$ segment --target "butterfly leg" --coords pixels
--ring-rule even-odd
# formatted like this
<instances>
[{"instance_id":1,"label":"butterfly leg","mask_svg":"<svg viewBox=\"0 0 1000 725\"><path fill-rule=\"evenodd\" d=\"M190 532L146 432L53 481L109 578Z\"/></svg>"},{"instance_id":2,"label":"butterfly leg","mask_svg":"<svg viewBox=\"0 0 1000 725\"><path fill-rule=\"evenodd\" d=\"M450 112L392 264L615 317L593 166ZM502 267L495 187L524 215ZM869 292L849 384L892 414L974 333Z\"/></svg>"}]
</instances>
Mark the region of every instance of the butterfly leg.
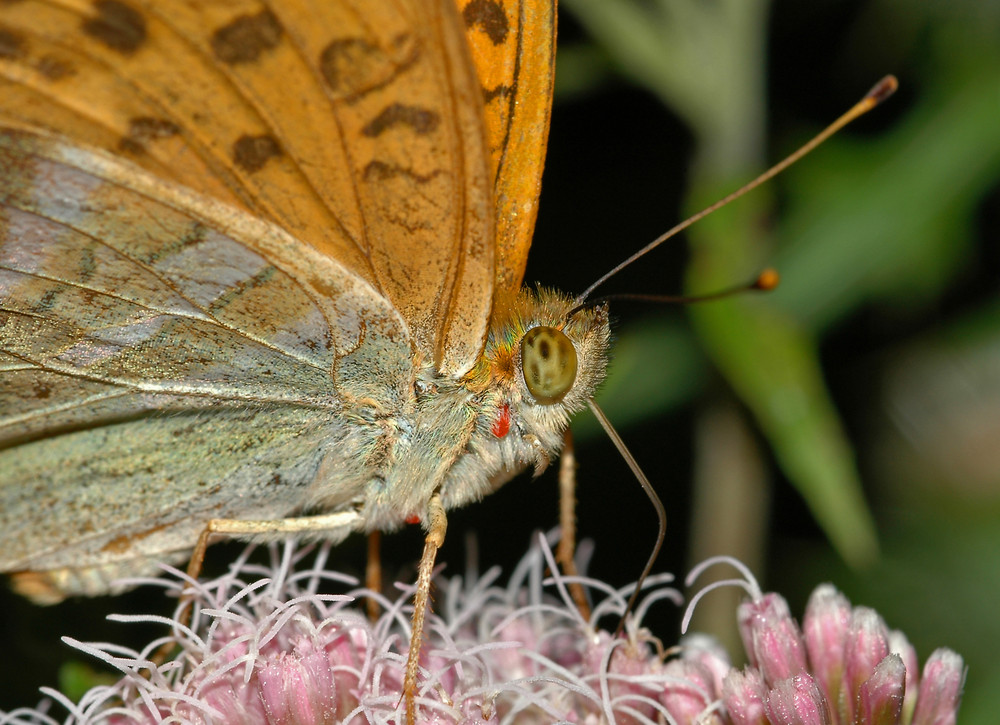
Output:
<instances>
[{"instance_id":1,"label":"butterfly leg","mask_svg":"<svg viewBox=\"0 0 1000 725\"><path fill-rule=\"evenodd\" d=\"M381 592L382 583L381 558L380 554L381 534L380 530L373 530L367 535L368 539L366 567L366 588L374 592ZM380 612L379 602L373 597L367 597L366 607L369 620L373 623L378 619Z\"/></svg>"},{"instance_id":2,"label":"butterfly leg","mask_svg":"<svg viewBox=\"0 0 1000 725\"><path fill-rule=\"evenodd\" d=\"M352 530L358 527L361 521L360 515L352 510L334 513L283 519L264 520L214 519L207 522L199 537L188 564L187 575L191 580L196 580L201 572L207 548L212 541L213 537L226 536L237 538L259 535L317 533L315 532ZM186 597L185 605L178 617L178 621L185 626L190 622L192 597Z\"/></svg>"},{"instance_id":3,"label":"butterfly leg","mask_svg":"<svg viewBox=\"0 0 1000 725\"><path fill-rule=\"evenodd\" d=\"M523 439L533 448L535 456L534 466L532 475L535 479L541 476L551 463L551 457L540 440L534 434L526 434Z\"/></svg>"},{"instance_id":4,"label":"butterfly leg","mask_svg":"<svg viewBox=\"0 0 1000 725\"><path fill-rule=\"evenodd\" d=\"M575 516L576 500L576 462L571 431L568 427L564 433L564 444L559 467L560 511L560 538L556 553L556 558L566 575L573 577L578 575L575 563L576 520ZM569 590L577 607L584 619L589 619L590 609L583 586L578 581L569 583Z\"/></svg>"},{"instance_id":5,"label":"butterfly leg","mask_svg":"<svg viewBox=\"0 0 1000 725\"><path fill-rule=\"evenodd\" d=\"M403 695L405 699L406 717L406 725L414 725L416 718L416 706L415 699L419 666L419 660L425 617L428 604L432 575L437 553L444 540L447 527L447 518L439 494L435 492L428 503L427 511L428 523L425 544L418 570L417 587L414 598L414 611L412 619L409 649L403 684Z\"/></svg>"},{"instance_id":6,"label":"butterfly leg","mask_svg":"<svg viewBox=\"0 0 1000 725\"><path fill-rule=\"evenodd\" d=\"M207 522L199 537L191 556L187 569L187 575L193 582L200 575L207 549L215 536L228 536L236 538L258 535L313 533L325 531L352 530L358 527L361 521L360 515L353 511L346 511L320 515L271 520L212 519ZM187 627L191 622L194 594L182 595L182 605L176 619L180 627ZM159 648L152 657L153 663L162 664L171 654L175 646L168 642Z\"/></svg>"},{"instance_id":7,"label":"butterfly leg","mask_svg":"<svg viewBox=\"0 0 1000 725\"><path fill-rule=\"evenodd\" d=\"M348 531L356 529L361 521L361 517L356 511L342 511L334 513L269 520L211 519L206 524L200 535L188 565L187 574L194 580L200 574L207 548L215 537L222 536L237 538L283 534L291 535L300 534L315 534L326 531Z\"/></svg>"},{"instance_id":8,"label":"butterfly leg","mask_svg":"<svg viewBox=\"0 0 1000 725\"><path fill-rule=\"evenodd\" d=\"M211 541L213 535L220 532L216 532L216 525L223 522L227 525L232 525L239 522L232 520L213 519L208 522L200 534L188 563L186 573L189 580L194 581L199 577L203 566L207 548ZM181 594L181 606L175 618L179 628L185 628L191 624L194 595ZM172 656L176 648L175 643L168 641L158 648L151 659L156 665L161 665Z\"/></svg>"}]
</instances>

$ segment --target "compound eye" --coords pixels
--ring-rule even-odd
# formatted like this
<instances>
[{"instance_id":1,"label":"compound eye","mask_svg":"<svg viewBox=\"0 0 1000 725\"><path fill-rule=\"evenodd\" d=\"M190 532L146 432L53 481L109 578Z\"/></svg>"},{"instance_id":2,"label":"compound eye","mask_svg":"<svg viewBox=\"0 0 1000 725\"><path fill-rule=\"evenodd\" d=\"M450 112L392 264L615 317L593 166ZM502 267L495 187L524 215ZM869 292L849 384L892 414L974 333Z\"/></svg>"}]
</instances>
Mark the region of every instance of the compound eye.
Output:
<instances>
[{"instance_id":1,"label":"compound eye","mask_svg":"<svg viewBox=\"0 0 1000 725\"><path fill-rule=\"evenodd\" d=\"M524 380L535 401L545 406L559 402L571 388L575 381L577 370L577 355L573 344L563 332L553 327L540 326L531 329L523 337L521 343L521 361Z\"/></svg>"}]
</instances>

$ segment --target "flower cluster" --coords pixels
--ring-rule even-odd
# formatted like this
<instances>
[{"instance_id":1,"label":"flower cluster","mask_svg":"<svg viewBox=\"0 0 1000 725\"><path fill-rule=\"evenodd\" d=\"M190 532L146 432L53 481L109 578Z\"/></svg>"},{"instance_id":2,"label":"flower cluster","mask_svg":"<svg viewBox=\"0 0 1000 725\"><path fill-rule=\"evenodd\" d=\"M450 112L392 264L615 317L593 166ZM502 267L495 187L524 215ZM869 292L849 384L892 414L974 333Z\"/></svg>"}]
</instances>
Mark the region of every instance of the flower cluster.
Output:
<instances>
[{"instance_id":1,"label":"flower cluster","mask_svg":"<svg viewBox=\"0 0 1000 725\"><path fill-rule=\"evenodd\" d=\"M670 663L686 680L698 683L705 700L698 701L685 690L666 702L677 723L710 723L744 725L955 725L965 673L962 658L949 649L937 649L927 661L921 675L915 650L902 632L889 630L878 613L867 607L852 607L848 599L828 583L815 588L809 600L801 629L790 613L787 603L779 594L761 593L749 573L744 571L750 599L739 606L737 617L749 664L741 670L732 667L724 653L709 645L687 646L681 659ZM718 712L707 718L712 700L718 705Z\"/></svg>"},{"instance_id":2,"label":"flower cluster","mask_svg":"<svg viewBox=\"0 0 1000 725\"><path fill-rule=\"evenodd\" d=\"M742 670L733 668L724 652L706 636L689 636L665 659L657 641L637 623L651 604L664 598L681 603L668 575L657 577L621 636L614 637L597 624L623 614L628 590L616 590L596 581L580 578L601 599L587 619L571 604L566 577L544 578L556 566L544 539L519 563L506 587L497 586L498 572L441 581L436 614L429 617L417 700L421 725L519 723L653 723L731 725L841 725L944 725L954 723L965 669L960 658L946 649L933 654L918 680L915 651L900 633L888 632L875 611L852 607L833 587L821 586L812 596L801 631L778 594L761 594L751 576L740 583L752 594L738 614L750 664ZM303 567L304 549L272 547L272 567L253 566L242 557L225 577L195 586L194 615L190 627L171 620L172 634L136 653L110 644L70 643L108 663L122 674L115 685L96 687L75 705L56 692L46 692L69 711L64 723L264 723L304 725L405 722L400 690L407 653L410 590L394 602L355 586L352 579L326 571L323 548L311 566ZM55 724L56 720L39 710L0 713L0 725ZM356 607L358 599L375 598L384 611L373 623ZM180 651L171 661L155 665L151 654L169 642ZM349 589L346 594L321 594L332 581ZM161 621L151 617L116 617L123 621ZM160 584L180 589L180 580Z\"/></svg>"}]
</instances>

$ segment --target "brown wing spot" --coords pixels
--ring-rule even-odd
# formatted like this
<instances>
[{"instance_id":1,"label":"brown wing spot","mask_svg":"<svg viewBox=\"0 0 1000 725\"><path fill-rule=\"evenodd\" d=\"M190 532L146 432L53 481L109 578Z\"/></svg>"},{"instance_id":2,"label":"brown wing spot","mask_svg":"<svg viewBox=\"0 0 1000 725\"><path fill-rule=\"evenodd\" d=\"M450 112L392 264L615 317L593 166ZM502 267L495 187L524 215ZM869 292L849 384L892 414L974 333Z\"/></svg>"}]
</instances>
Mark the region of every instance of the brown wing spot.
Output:
<instances>
[{"instance_id":1,"label":"brown wing spot","mask_svg":"<svg viewBox=\"0 0 1000 725\"><path fill-rule=\"evenodd\" d=\"M256 274L227 289L224 293L214 299L209 306L209 312L213 315L223 310L246 291L268 284L274 277L278 270L272 266L267 266Z\"/></svg>"},{"instance_id":2,"label":"brown wing spot","mask_svg":"<svg viewBox=\"0 0 1000 725\"><path fill-rule=\"evenodd\" d=\"M401 177L412 179L418 183L426 183L432 180L444 172L436 170L424 175L402 167L377 160L373 160L367 164L362 174L365 181L372 182L382 182Z\"/></svg>"},{"instance_id":3,"label":"brown wing spot","mask_svg":"<svg viewBox=\"0 0 1000 725\"><path fill-rule=\"evenodd\" d=\"M497 0L471 0L463 10L463 20L467 28L477 27L486 34L494 46L502 45L505 41L510 30L506 14Z\"/></svg>"},{"instance_id":4,"label":"brown wing spot","mask_svg":"<svg viewBox=\"0 0 1000 725\"><path fill-rule=\"evenodd\" d=\"M37 71L52 81L58 81L75 73L74 67L67 61L56 57L52 55L46 55L40 58L36 66Z\"/></svg>"},{"instance_id":5,"label":"brown wing spot","mask_svg":"<svg viewBox=\"0 0 1000 725\"><path fill-rule=\"evenodd\" d=\"M177 135L181 130L176 124L169 120L152 117L136 117L129 120L129 133L119 141L119 150L136 153L144 151L145 146L148 142Z\"/></svg>"},{"instance_id":6,"label":"brown wing spot","mask_svg":"<svg viewBox=\"0 0 1000 725\"><path fill-rule=\"evenodd\" d=\"M109 48L125 55L130 55L140 48L147 38L147 34L145 18L140 12L118 0L96 0L94 7L97 13L96 17L88 18L83 21L82 28L85 33Z\"/></svg>"},{"instance_id":7,"label":"brown wing spot","mask_svg":"<svg viewBox=\"0 0 1000 725\"><path fill-rule=\"evenodd\" d=\"M255 15L241 15L228 24L217 29L212 36L211 45L215 54L222 62L230 64L255 62L263 52L277 46L283 33L282 27L276 16L269 10L265 10Z\"/></svg>"},{"instance_id":8,"label":"brown wing spot","mask_svg":"<svg viewBox=\"0 0 1000 725\"><path fill-rule=\"evenodd\" d=\"M491 89L483 88L484 103L488 104L497 98L504 99L512 92L511 86L501 83Z\"/></svg>"},{"instance_id":9,"label":"brown wing spot","mask_svg":"<svg viewBox=\"0 0 1000 725\"><path fill-rule=\"evenodd\" d=\"M144 531L139 532L133 535L128 534L117 537L107 542L101 549L102 552L117 554L121 554L127 552L132 546L135 543L166 528L168 525L163 524Z\"/></svg>"},{"instance_id":10,"label":"brown wing spot","mask_svg":"<svg viewBox=\"0 0 1000 725\"><path fill-rule=\"evenodd\" d=\"M93 246L86 246L81 251L80 263L77 270L80 282L89 282L97 269L97 262Z\"/></svg>"},{"instance_id":11,"label":"brown wing spot","mask_svg":"<svg viewBox=\"0 0 1000 725\"><path fill-rule=\"evenodd\" d=\"M49 398L52 392L52 388L48 384L41 382L36 382L33 387L32 391L36 399L43 400Z\"/></svg>"},{"instance_id":12,"label":"brown wing spot","mask_svg":"<svg viewBox=\"0 0 1000 725\"><path fill-rule=\"evenodd\" d=\"M281 156L283 152L278 142L271 136L266 134L254 136L247 135L241 136L233 145L233 160L240 167L246 171L252 173L260 170L272 158Z\"/></svg>"},{"instance_id":13,"label":"brown wing spot","mask_svg":"<svg viewBox=\"0 0 1000 725\"><path fill-rule=\"evenodd\" d=\"M0 58L9 59L15 59L21 57L24 53L24 41L23 37L11 31L0 28Z\"/></svg>"},{"instance_id":14,"label":"brown wing spot","mask_svg":"<svg viewBox=\"0 0 1000 725\"><path fill-rule=\"evenodd\" d=\"M140 143L126 136L121 138L118 143L118 149L120 152L129 154L136 156L143 154L145 151L145 147Z\"/></svg>"},{"instance_id":15,"label":"brown wing spot","mask_svg":"<svg viewBox=\"0 0 1000 725\"><path fill-rule=\"evenodd\" d=\"M320 54L319 65L320 71L329 89L334 96L350 101L385 85L398 73L413 63L418 55L418 46L411 35L404 34L394 38L391 49L387 51L363 38L350 38L334 40L327 45Z\"/></svg>"},{"instance_id":16,"label":"brown wing spot","mask_svg":"<svg viewBox=\"0 0 1000 725\"><path fill-rule=\"evenodd\" d=\"M136 117L130 120L130 127L129 136L139 141L146 141L169 137L177 134L181 131L178 126L170 120L152 117Z\"/></svg>"},{"instance_id":17,"label":"brown wing spot","mask_svg":"<svg viewBox=\"0 0 1000 725\"><path fill-rule=\"evenodd\" d=\"M399 124L409 125L418 135L425 135L434 131L440 123L440 117L435 111L397 103L393 103L385 108L382 112L362 129L363 136L372 137L377 137L393 126Z\"/></svg>"},{"instance_id":18,"label":"brown wing spot","mask_svg":"<svg viewBox=\"0 0 1000 725\"><path fill-rule=\"evenodd\" d=\"M380 48L363 39L345 39L331 42L321 53L320 62L320 70L329 87L335 94L349 97L356 96L377 85L379 79L384 76L389 62Z\"/></svg>"},{"instance_id":19,"label":"brown wing spot","mask_svg":"<svg viewBox=\"0 0 1000 725\"><path fill-rule=\"evenodd\" d=\"M144 257L136 256L147 265L155 267L163 261L189 247L202 243L208 234L208 227L196 221L191 223L189 231L180 236L172 242L154 249Z\"/></svg>"},{"instance_id":20,"label":"brown wing spot","mask_svg":"<svg viewBox=\"0 0 1000 725\"><path fill-rule=\"evenodd\" d=\"M43 293L39 299L31 308L32 312L39 314L49 313L53 308L62 289L58 287L48 289Z\"/></svg>"}]
</instances>

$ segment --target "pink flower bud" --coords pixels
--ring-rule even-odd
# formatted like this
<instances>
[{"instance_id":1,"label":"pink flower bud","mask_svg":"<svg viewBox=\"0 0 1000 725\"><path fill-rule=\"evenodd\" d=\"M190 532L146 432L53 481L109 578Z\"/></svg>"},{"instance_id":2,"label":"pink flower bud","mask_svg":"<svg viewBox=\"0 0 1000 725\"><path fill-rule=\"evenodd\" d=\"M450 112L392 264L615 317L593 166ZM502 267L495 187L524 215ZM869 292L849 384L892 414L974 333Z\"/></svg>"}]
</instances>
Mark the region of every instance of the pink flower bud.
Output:
<instances>
[{"instance_id":1,"label":"pink flower bud","mask_svg":"<svg viewBox=\"0 0 1000 725\"><path fill-rule=\"evenodd\" d=\"M716 698L721 693L723 680L733 667L728 654L719 642L710 636L699 634L692 634L684 637L681 641L681 655L684 660L700 663L712 676L712 684L711 691Z\"/></svg>"},{"instance_id":2,"label":"pink flower bud","mask_svg":"<svg viewBox=\"0 0 1000 725\"><path fill-rule=\"evenodd\" d=\"M901 717L905 687L906 669L902 659L898 654L890 654L877 665L871 677L861 685L858 700L860 722L870 725L899 725Z\"/></svg>"},{"instance_id":3,"label":"pink flower bud","mask_svg":"<svg viewBox=\"0 0 1000 725\"><path fill-rule=\"evenodd\" d=\"M846 597L829 584L823 584L816 588L810 597L803 622L803 635L811 671L829 703L835 707L840 700L845 658L844 647L851 614L851 606Z\"/></svg>"},{"instance_id":4,"label":"pink flower bud","mask_svg":"<svg viewBox=\"0 0 1000 725\"><path fill-rule=\"evenodd\" d=\"M765 706L769 720L776 725L831 725L832 720L827 702L815 680L809 674L802 674L777 682L768 695Z\"/></svg>"},{"instance_id":5,"label":"pink flower bud","mask_svg":"<svg viewBox=\"0 0 1000 725\"><path fill-rule=\"evenodd\" d=\"M901 721L905 723L911 722L917 698L920 668L916 651L905 635L900 630L891 630L889 634L890 651L900 656L906 668L904 697Z\"/></svg>"},{"instance_id":6,"label":"pink flower bud","mask_svg":"<svg viewBox=\"0 0 1000 725\"><path fill-rule=\"evenodd\" d=\"M257 674L259 696L269 725L322 725L333 720L336 716L335 693L336 686L329 660L323 652L314 652L303 657L298 657L292 654L281 655L266 664Z\"/></svg>"},{"instance_id":7,"label":"pink flower bud","mask_svg":"<svg viewBox=\"0 0 1000 725\"><path fill-rule=\"evenodd\" d=\"M873 674L877 665L889 654L888 631L880 615L872 609L865 607L856 607L852 613L845 642L846 657L842 700L838 705L842 707L841 714L843 721L849 723L855 722L855 717L859 707L859 697L862 684Z\"/></svg>"},{"instance_id":8,"label":"pink flower bud","mask_svg":"<svg viewBox=\"0 0 1000 725\"><path fill-rule=\"evenodd\" d=\"M742 603L738 611L738 621L750 662L760 670L768 686L806 671L807 667L804 643L797 624L790 614L786 600L776 594L768 593L758 600Z\"/></svg>"},{"instance_id":9,"label":"pink flower bud","mask_svg":"<svg viewBox=\"0 0 1000 725\"><path fill-rule=\"evenodd\" d=\"M961 657L949 649L941 648L934 651L925 664L920 684L912 725L955 725L965 678L965 667Z\"/></svg>"},{"instance_id":10,"label":"pink flower bud","mask_svg":"<svg viewBox=\"0 0 1000 725\"><path fill-rule=\"evenodd\" d=\"M707 668L697 662L680 659L673 659L666 664L663 671L667 678L659 697L660 701L677 723L702 722L712 722L701 717L711 706L715 699L714 694L713 675Z\"/></svg>"},{"instance_id":11,"label":"pink flower bud","mask_svg":"<svg viewBox=\"0 0 1000 725\"><path fill-rule=\"evenodd\" d=\"M733 725L769 725L765 710L765 703L767 696L767 690L763 678L758 670L748 667L741 671L734 668L724 679L722 689L722 699Z\"/></svg>"}]
</instances>

